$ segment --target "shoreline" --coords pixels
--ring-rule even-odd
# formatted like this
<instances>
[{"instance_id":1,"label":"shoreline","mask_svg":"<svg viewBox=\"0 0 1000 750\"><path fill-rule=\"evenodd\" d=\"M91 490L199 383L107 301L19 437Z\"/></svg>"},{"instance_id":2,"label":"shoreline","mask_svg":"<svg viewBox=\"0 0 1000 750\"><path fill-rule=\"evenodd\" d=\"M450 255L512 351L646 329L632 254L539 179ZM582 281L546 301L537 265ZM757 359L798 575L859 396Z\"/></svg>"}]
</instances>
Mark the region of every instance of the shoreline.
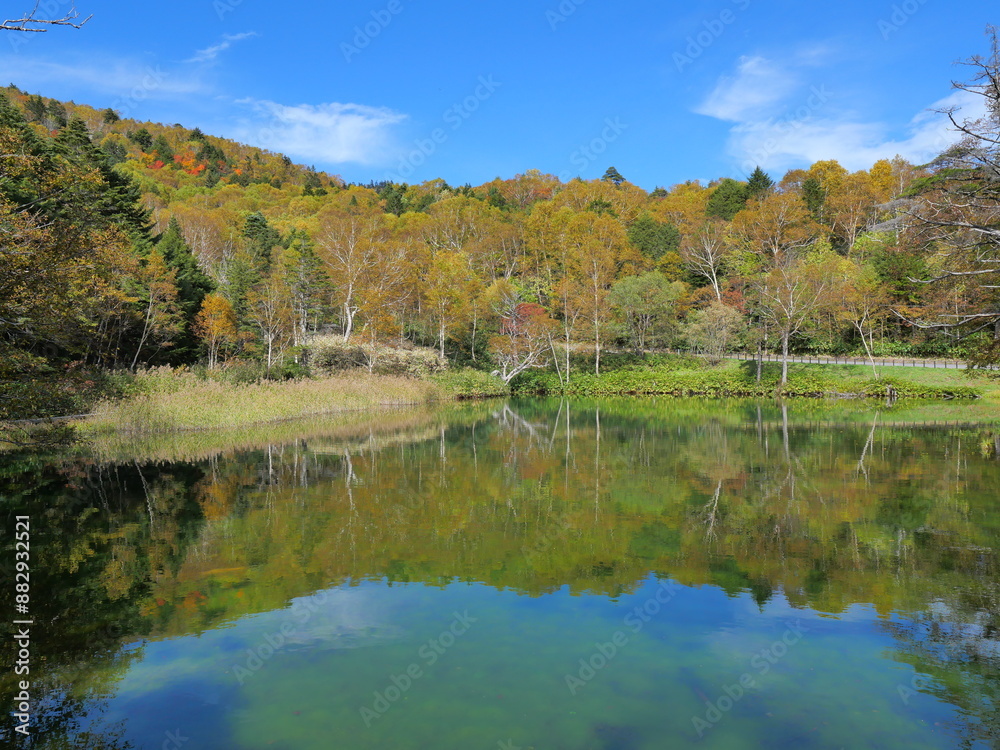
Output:
<instances>
[{"instance_id":1,"label":"shoreline","mask_svg":"<svg viewBox=\"0 0 1000 750\"><path fill-rule=\"evenodd\" d=\"M746 362L730 360L713 365L674 355L612 361L601 375L574 370L567 385L553 370L536 370L523 373L509 386L485 372L465 368L420 378L377 375L353 370L318 378L237 384L196 376L187 370L158 370L139 374L127 394L97 403L90 414L4 422L3 427L23 432L64 429L81 439L113 434L135 436L249 429L313 419L355 415L368 411L383 415L395 410L509 397L630 398L803 400L849 404L865 410L879 403L980 403L1000 419L1000 382L985 375L973 380L963 369L883 367L876 381L864 365L789 364L789 383L780 384L775 363L767 363L761 383Z\"/></svg>"}]
</instances>

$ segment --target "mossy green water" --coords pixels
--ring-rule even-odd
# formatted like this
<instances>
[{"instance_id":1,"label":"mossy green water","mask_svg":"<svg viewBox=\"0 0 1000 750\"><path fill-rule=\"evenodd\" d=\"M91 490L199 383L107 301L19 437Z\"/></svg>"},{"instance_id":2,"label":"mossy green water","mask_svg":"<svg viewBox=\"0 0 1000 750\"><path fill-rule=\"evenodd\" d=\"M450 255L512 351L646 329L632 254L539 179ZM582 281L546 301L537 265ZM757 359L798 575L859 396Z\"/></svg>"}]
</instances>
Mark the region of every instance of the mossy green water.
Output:
<instances>
[{"instance_id":1,"label":"mossy green water","mask_svg":"<svg viewBox=\"0 0 1000 750\"><path fill-rule=\"evenodd\" d=\"M404 419L363 441L313 422L298 439L283 428L270 443L245 442L243 451L182 451L189 461L168 460L160 445L148 460L119 446L100 461L82 454L16 457L0 473L4 509L33 516L37 603L38 685L50 744L83 738L96 748L158 747L178 732L185 748L617 748L897 747L906 748L988 747L996 736L998 658L995 637L1000 526L1000 465L990 448L996 427L928 425L926 408L846 410L821 402L620 400L502 402Z\"/></svg>"}]
</instances>

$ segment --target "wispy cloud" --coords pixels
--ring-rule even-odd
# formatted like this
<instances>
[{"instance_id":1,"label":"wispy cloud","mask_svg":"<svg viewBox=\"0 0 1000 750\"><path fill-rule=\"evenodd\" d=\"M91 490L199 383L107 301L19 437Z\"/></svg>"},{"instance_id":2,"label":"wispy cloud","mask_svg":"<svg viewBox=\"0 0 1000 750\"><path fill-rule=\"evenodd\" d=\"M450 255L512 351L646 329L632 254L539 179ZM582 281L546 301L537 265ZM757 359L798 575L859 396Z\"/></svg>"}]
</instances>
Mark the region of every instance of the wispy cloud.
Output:
<instances>
[{"instance_id":1,"label":"wispy cloud","mask_svg":"<svg viewBox=\"0 0 1000 750\"><path fill-rule=\"evenodd\" d=\"M366 165L385 164L395 157L399 149L393 127L404 121L408 116L389 109L350 103L332 103L290 106L264 100L245 99L236 102L249 108L252 114L239 124L232 136L244 142L312 162L331 164L351 162Z\"/></svg>"},{"instance_id":2,"label":"wispy cloud","mask_svg":"<svg viewBox=\"0 0 1000 750\"><path fill-rule=\"evenodd\" d=\"M756 57L740 59L734 75L725 77L694 111L732 124L726 150L741 171L748 172L757 165L775 171L807 165L819 160L835 159L850 170L866 169L879 159L900 155L914 163L926 163L958 138L947 118L934 110L958 106L962 118L976 119L985 113L982 97L959 91L932 103L901 126L879 121L867 120L855 113L844 110L840 102L823 86L809 85L790 69L799 62L784 63Z\"/></svg>"},{"instance_id":3,"label":"wispy cloud","mask_svg":"<svg viewBox=\"0 0 1000 750\"><path fill-rule=\"evenodd\" d=\"M235 99L216 88L204 66L181 65L167 68L145 64L141 60L120 58L58 61L0 54L0 77L30 91L40 91L49 96L63 96L67 89L95 106L110 106L126 117L146 118L154 117L167 106L172 121L197 123L208 132L235 139L311 163L330 165L350 163L368 166L385 166L398 159L403 148L396 129L409 116L388 108L354 103L333 103L289 105L267 100ZM220 47L255 35L243 34L228 37L223 44L198 52L199 60L208 61L221 52Z\"/></svg>"},{"instance_id":4,"label":"wispy cloud","mask_svg":"<svg viewBox=\"0 0 1000 750\"><path fill-rule=\"evenodd\" d=\"M777 64L762 57L741 57L737 64L736 74L729 76L723 76L704 102L694 110L699 113L727 121L739 122L768 110L788 96L799 85L795 76Z\"/></svg>"},{"instance_id":5,"label":"wispy cloud","mask_svg":"<svg viewBox=\"0 0 1000 750\"><path fill-rule=\"evenodd\" d=\"M0 77L30 89L49 90L53 86L62 88L68 85L103 94L126 95L139 87L147 91L147 98L152 98L154 90L158 96L183 95L204 91L205 87L199 76L193 72L179 73L175 70L165 69L158 64L148 64L140 60L118 58L75 60L71 62L57 62L42 58L0 57Z\"/></svg>"},{"instance_id":6,"label":"wispy cloud","mask_svg":"<svg viewBox=\"0 0 1000 750\"><path fill-rule=\"evenodd\" d=\"M233 35L228 34L224 35L222 41L216 44L196 52L192 57L184 61L188 63L205 63L212 62L223 52L232 47L234 43L259 36L256 32L247 32Z\"/></svg>"}]
</instances>

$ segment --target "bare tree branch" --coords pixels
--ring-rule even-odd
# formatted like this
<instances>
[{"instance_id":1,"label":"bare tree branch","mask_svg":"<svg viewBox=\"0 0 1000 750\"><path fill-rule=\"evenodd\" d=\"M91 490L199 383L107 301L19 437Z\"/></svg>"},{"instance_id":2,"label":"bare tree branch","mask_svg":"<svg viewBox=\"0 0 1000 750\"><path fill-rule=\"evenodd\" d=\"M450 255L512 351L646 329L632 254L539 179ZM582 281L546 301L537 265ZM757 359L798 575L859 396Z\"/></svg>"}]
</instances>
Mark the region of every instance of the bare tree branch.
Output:
<instances>
[{"instance_id":1,"label":"bare tree branch","mask_svg":"<svg viewBox=\"0 0 1000 750\"><path fill-rule=\"evenodd\" d=\"M68 13L60 18L49 19L37 18L40 2L36 2L32 10L22 18L8 19L0 23L0 30L16 31L32 33L43 33L48 31L47 26L66 26L78 29L87 23L93 16L88 16L81 21L79 13L73 5Z\"/></svg>"}]
</instances>

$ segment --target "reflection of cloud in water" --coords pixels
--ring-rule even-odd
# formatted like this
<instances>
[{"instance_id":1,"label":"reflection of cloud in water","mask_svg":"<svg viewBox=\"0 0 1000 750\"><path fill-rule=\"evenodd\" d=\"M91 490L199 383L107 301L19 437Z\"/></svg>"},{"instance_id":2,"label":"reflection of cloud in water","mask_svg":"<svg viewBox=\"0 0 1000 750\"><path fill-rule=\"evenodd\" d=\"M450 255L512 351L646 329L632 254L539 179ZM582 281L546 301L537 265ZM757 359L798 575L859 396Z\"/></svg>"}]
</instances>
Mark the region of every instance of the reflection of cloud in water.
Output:
<instances>
[{"instance_id":1,"label":"reflection of cloud in water","mask_svg":"<svg viewBox=\"0 0 1000 750\"><path fill-rule=\"evenodd\" d=\"M395 626L371 625L353 628L337 623L311 623L287 635L286 649L291 651L305 649L346 649L380 645L400 639L403 635L403 630Z\"/></svg>"},{"instance_id":2,"label":"reflection of cloud in water","mask_svg":"<svg viewBox=\"0 0 1000 750\"><path fill-rule=\"evenodd\" d=\"M290 608L280 612L281 624L292 623L293 629L285 634L285 651L348 649L382 645L404 638L405 632L400 627L387 623L388 616L366 591L355 589L335 589L319 592L313 596L295 600Z\"/></svg>"},{"instance_id":3,"label":"reflection of cloud in water","mask_svg":"<svg viewBox=\"0 0 1000 750\"><path fill-rule=\"evenodd\" d=\"M928 616L914 623L922 633L925 646L934 646L940 657L945 658L981 661L1000 661L1000 639L991 623L993 614L983 610L964 613L953 608L949 603L939 599L931 602L928 606Z\"/></svg>"}]
</instances>

